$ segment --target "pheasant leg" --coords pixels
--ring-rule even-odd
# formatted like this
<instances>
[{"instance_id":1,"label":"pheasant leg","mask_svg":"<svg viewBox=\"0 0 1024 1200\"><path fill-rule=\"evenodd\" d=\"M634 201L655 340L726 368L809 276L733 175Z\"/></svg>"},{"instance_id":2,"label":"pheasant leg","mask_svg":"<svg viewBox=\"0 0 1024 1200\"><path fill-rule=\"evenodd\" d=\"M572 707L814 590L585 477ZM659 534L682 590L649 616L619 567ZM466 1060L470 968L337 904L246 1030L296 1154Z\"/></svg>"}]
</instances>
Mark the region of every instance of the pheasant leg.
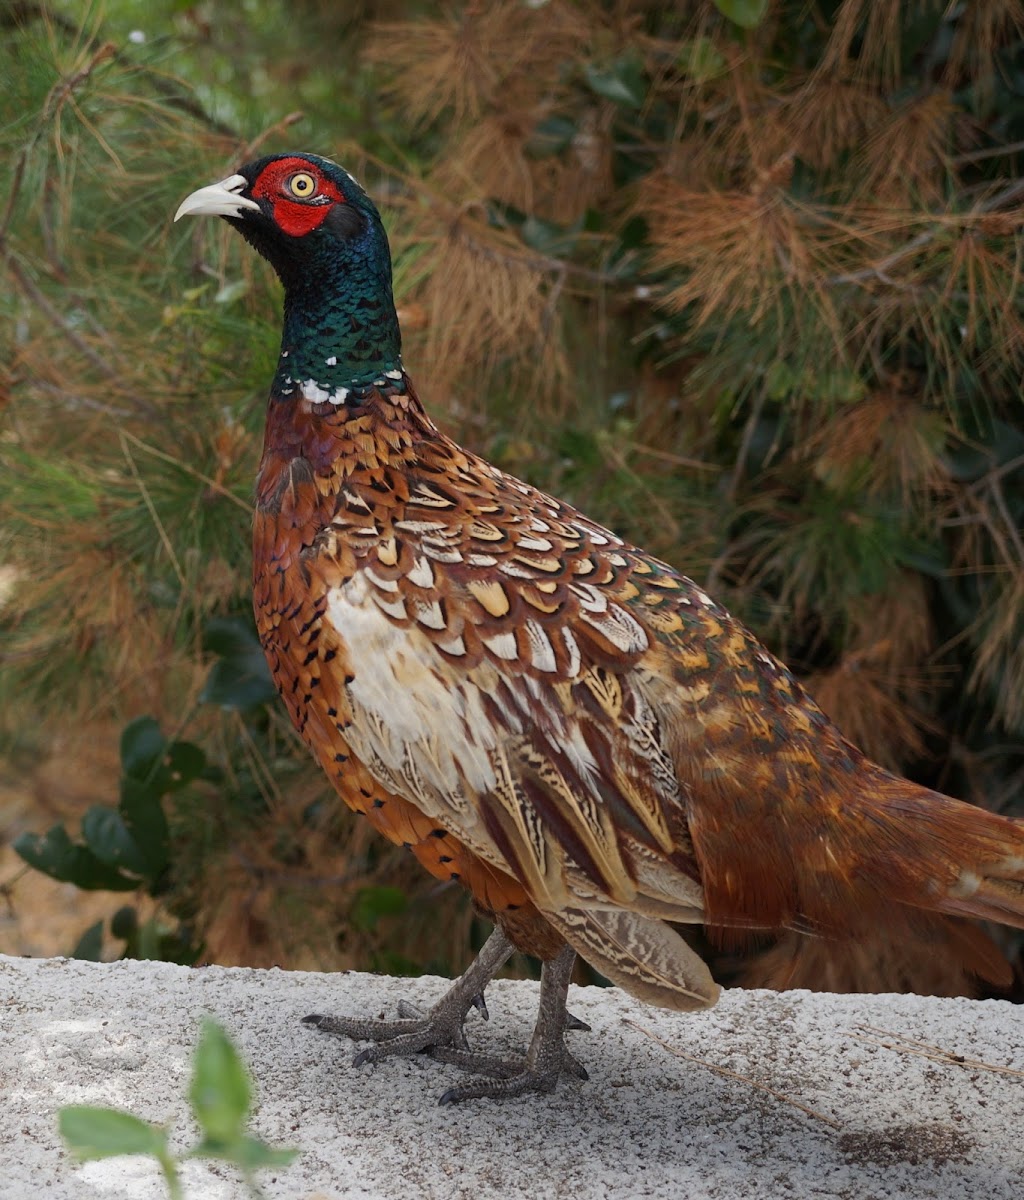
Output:
<instances>
[{"instance_id":1,"label":"pheasant leg","mask_svg":"<svg viewBox=\"0 0 1024 1200\"><path fill-rule=\"evenodd\" d=\"M529 1092L551 1092L564 1072L584 1081L589 1077L584 1067L573 1057L565 1046L564 1035L568 1028L587 1028L566 1012L567 991L576 952L566 945L555 958L543 964L538 1017L529 1048L525 1054L506 1058L473 1052L456 1045L435 1045L431 1050L432 1057L492 1078L478 1079L450 1089L441 1096L440 1103L444 1105L481 1097L513 1097Z\"/></svg>"},{"instance_id":2,"label":"pheasant leg","mask_svg":"<svg viewBox=\"0 0 1024 1200\"><path fill-rule=\"evenodd\" d=\"M383 1020L339 1017L311 1014L302 1021L324 1032L379 1043L355 1055L353 1065L357 1066L395 1056L409 1055L436 1047L452 1047L464 1053L471 1053L462 1027L470 1008L477 1007L486 1018L486 1006L483 1000L483 990L516 949L499 927L495 928L472 964L427 1014L421 1014L412 1006L404 1002L399 1004L400 1020Z\"/></svg>"}]
</instances>

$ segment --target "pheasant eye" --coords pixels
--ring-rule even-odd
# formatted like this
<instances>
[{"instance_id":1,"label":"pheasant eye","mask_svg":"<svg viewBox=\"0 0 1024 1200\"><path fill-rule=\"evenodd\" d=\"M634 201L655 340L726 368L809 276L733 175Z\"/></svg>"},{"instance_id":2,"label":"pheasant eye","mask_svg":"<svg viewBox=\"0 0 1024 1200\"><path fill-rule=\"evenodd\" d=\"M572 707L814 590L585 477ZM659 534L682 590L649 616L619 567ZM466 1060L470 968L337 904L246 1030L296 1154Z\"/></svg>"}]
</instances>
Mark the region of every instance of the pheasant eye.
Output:
<instances>
[{"instance_id":1,"label":"pheasant eye","mask_svg":"<svg viewBox=\"0 0 1024 1200\"><path fill-rule=\"evenodd\" d=\"M311 198L316 193L316 181L310 173L300 172L290 177L286 182L286 190L297 199L304 200Z\"/></svg>"}]
</instances>

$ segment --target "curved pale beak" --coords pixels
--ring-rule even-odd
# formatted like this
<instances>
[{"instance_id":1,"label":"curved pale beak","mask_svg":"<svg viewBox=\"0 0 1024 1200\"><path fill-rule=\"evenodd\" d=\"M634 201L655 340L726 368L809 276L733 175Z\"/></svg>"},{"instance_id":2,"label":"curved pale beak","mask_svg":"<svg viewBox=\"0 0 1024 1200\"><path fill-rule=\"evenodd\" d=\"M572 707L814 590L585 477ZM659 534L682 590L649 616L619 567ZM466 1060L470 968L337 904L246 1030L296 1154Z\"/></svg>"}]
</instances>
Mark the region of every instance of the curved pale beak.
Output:
<instances>
[{"instance_id":1,"label":"curved pale beak","mask_svg":"<svg viewBox=\"0 0 1024 1200\"><path fill-rule=\"evenodd\" d=\"M259 205L255 201L238 194L248 186L249 181L243 175L235 174L217 183L200 188L185 198L177 209L174 219L175 222L185 215L213 215L239 217L244 210L250 209L260 211Z\"/></svg>"}]
</instances>

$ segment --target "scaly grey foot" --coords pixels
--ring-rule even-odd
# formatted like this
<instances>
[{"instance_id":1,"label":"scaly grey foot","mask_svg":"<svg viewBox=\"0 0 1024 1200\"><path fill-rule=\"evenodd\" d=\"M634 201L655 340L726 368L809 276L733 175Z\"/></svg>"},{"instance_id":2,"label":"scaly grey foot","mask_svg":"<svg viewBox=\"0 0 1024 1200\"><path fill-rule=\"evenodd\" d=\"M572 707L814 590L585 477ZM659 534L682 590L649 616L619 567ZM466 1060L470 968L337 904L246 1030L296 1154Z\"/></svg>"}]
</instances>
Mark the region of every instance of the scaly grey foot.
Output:
<instances>
[{"instance_id":1,"label":"scaly grey foot","mask_svg":"<svg viewBox=\"0 0 1024 1200\"><path fill-rule=\"evenodd\" d=\"M504 1057L481 1054L450 1045L433 1047L430 1052L433 1057L487 1076L450 1089L441 1096L440 1103L446 1105L474 1098L518 1096L530 1092L543 1093L553 1091L563 1073L585 1081L588 1073L565 1047L564 1034L568 1028L588 1028L566 1012L566 996L576 951L567 946L552 960L543 964L539 1012L530 1045L525 1055Z\"/></svg>"},{"instance_id":2,"label":"scaly grey foot","mask_svg":"<svg viewBox=\"0 0 1024 1200\"><path fill-rule=\"evenodd\" d=\"M471 1054L463 1026L470 1008L478 1008L484 1017L488 1016L483 996L484 988L513 953L514 947L501 930L496 928L468 969L426 1014L404 1001L399 1002L399 1019L389 1020L337 1017L313 1014L303 1018L303 1023L311 1025L323 1032L354 1039L374 1041L378 1044L355 1055L352 1065L357 1066L391 1057L418 1053L432 1047L449 1047Z\"/></svg>"}]
</instances>

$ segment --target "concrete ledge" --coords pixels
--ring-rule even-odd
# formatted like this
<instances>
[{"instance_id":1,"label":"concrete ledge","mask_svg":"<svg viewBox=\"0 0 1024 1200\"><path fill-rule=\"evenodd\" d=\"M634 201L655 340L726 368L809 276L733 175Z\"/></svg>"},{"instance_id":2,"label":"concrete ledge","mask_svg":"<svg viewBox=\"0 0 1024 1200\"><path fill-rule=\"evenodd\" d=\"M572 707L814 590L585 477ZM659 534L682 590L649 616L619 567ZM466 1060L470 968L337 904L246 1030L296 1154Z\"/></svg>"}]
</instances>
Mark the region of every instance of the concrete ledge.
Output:
<instances>
[{"instance_id":1,"label":"concrete ledge","mask_svg":"<svg viewBox=\"0 0 1024 1200\"><path fill-rule=\"evenodd\" d=\"M147 1160L123 1158L79 1166L68 1158L56 1133L55 1109L67 1103L113 1105L170 1125L175 1145L186 1146L197 1134L188 1124L185 1092L200 1019L210 1013L228 1028L255 1075L259 1101L252 1131L273 1144L300 1146L303 1153L289 1168L258 1176L268 1198L299 1200L527 1197L531 1200L654 1197L719 1200L807 1197L1020 1200L1024 1193L1024 1011L1011 1004L896 996L848 996L732 991L706 1015L677 1015L646 1008L619 991L574 987L569 1005L594 1031L570 1035L592 1078L589 1083L564 1082L552 1096L439 1108L435 1099L460 1076L451 1068L422 1058L353 1070L351 1046L298 1026L309 1011L390 1014L401 996L426 1005L445 987L441 980L213 968L189 969L155 963L0 958L0 1195L5 1200L151 1200L167 1195L155 1168ZM488 990L491 1023L470 1021L473 1044L498 1050L526 1043L532 1023L537 985L499 980ZM235 1200L248 1194L230 1169L196 1161L184 1173L189 1200ZM866 1024L1016 1073L942 1061L858 1041ZM671 1048L737 1074L729 1077L673 1054Z\"/></svg>"}]
</instances>

